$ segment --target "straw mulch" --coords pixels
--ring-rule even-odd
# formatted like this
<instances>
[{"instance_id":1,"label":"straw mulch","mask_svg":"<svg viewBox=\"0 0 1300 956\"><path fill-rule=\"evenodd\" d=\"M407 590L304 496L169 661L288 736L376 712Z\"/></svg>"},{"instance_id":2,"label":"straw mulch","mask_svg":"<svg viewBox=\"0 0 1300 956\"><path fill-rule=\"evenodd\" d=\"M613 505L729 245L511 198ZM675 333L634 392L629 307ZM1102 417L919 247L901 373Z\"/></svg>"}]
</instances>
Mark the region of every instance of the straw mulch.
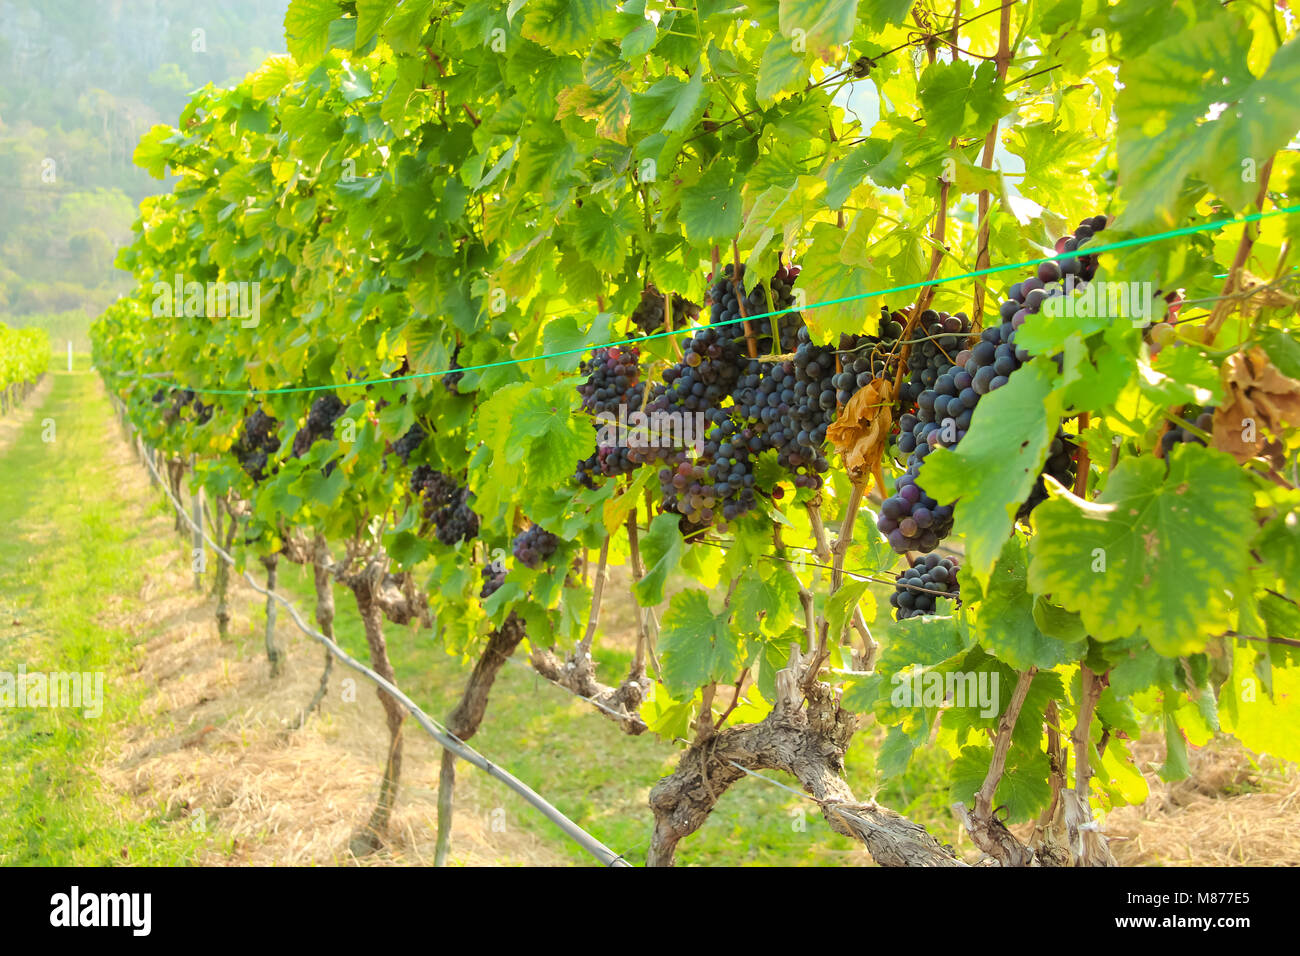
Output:
<instances>
[{"instance_id":1,"label":"straw mulch","mask_svg":"<svg viewBox=\"0 0 1300 956\"><path fill-rule=\"evenodd\" d=\"M1189 747L1190 778L1169 784L1160 780L1155 771L1164 761L1164 741L1161 735L1144 735L1133 749L1150 787L1150 798L1141 806L1117 808L1106 817L1104 825L1114 855L1121 865L1207 866L1300 866L1300 767L1267 757L1256 757L1232 738L1216 738L1200 748Z\"/></svg>"}]
</instances>

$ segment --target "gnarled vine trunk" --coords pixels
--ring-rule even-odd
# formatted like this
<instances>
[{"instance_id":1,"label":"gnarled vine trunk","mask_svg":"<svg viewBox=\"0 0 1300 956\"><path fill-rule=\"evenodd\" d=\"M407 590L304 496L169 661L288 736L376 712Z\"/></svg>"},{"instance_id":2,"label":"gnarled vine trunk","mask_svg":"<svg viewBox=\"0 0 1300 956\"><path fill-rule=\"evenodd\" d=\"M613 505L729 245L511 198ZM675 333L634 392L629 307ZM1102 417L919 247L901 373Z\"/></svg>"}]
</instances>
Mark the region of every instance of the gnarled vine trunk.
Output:
<instances>
[{"instance_id":1,"label":"gnarled vine trunk","mask_svg":"<svg viewBox=\"0 0 1300 956\"><path fill-rule=\"evenodd\" d=\"M316 597L315 618L320 633L333 641L334 635L335 605L333 591L333 575L328 547L324 537L318 534L315 538L312 553L313 577ZM323 668L318 687L312 698L292 725L296 729L301 729L305 725L311 714L318 709L327 693L334 660L333 656L327 648L324 652Z\"/></svg>"},{"instance_id":2,"label":"gnarled vine trunk","mask_svg":"<svg viewBox=\"0 0 1300 956\"><path fill-rule=\"evenodd\" d=\"M475 735L484 717L490 691L500 670L506 663L526 634L524 623L512 612L500 627L490 634L487 645L477 661L458 704L448 717L447 730L459 740L466 741ZM434 866L444 866L449 850L455 780L455 754L445 749L442 754L439 780L438 831Z\"/></svg>"},{"instance_id":3,"label":"gnarled vine trunk","mask_svg":"<svg viewBox=\"0 0 1300 956\"><path fill-rule=\"evenodd\" d=\"M223 558L216 561L215 580L213 592L216 599L215 616L219 639L223 641L228 640L231 617L228 600L229 596L230 566ZM228 508L228 503L222 500L218 500L214 509L214 519L216 535L227 554L231 553L238 528L239 520ZM229 518L230 524L224 535L222 530L225 516Z\"/></svg>"},{"instance_id":4,"label":"gnarled vine trunk","mask_svg":"<svg viewBox=\"0 0 1300 956\"><path fill-rule=\"evenodd\" d=\"M167 477L171 492L177 502L182 501L181 483L185 469L185 464L181 459L174 457L169 457L166 463ZM185 523L181 509L176 509L174 515L174 528L176 532L181 533L185 532Z\"/></svg>"},{"instance_id":5,"label":"gnarled vine trunk","mask_svg":"<svg viewBox=\"0 0 1300 956\"><path fill-rule=\"evenodd\" d=\"M268 593L265 603L266 618L265 631L265 644L267 656L270 666L270 674L272 678L279 677L283 671L283 650L279 644L275 628L277 608L274 598ZM268 592L274 592L276 588L278 559L276 555L262 556L261 561L266 571L266 588Z\"/></svg>"},{"instance_id":6,"label":"gnarled vine trunk","mask_svg":"<svg viewBox=\"0 0 1300 956\"><path fill-rule=\"evenodd\" d=\"M831 829L862 842L878 863L884 866L964 866L952 851L914 823L875 803L858 803L842 776L844 755L857 726L857 717L841 708L837 693L820 681L808 688L806 708L799 692L802 658L796 646L792 651L790 667L778 674L777 702L772 712L759 724L740 725L701 735L681 757L676 770L653 787L649 802L656 819L647 861L648 866L672 866L678 842L701 827L728 787L750 772L766 770L788 772L819 805Z\"/></svg>"},{"instance_id":7,"label":"gnarled vine trunk","mask_svg":"<svg viewBox=\"0 0 1300 956\"><path fill-rule=\"evenodd\" d=\"M399 783L402 759L402 729L405 713L399 702L381 687L377 692L384 710L389 734L389 747L377 803L365 828L352 838L352 850L360 856L378 849L387 830ZM369 647L371 666L379 675L391 683L395 683L395 674L388 655L383 626L383 614L372 593L373 580L367 574L353 590Z\"/></svg>"},{"instance_id":8,"label":"gnarled vine trunk","mask_svg":"<svg viewBox=\"0 0 1300 956\"><path fill-rule=\"evenodd\" d=\"M383 625L385 617L400 625L416 619L428 624L428 607L410 585L409 577L400 579L386 574L382 560L372 560L359 572L342 575L340 579L354 594L368 644L372 669L391 684L396 685L396 678L388 653ZM364 828L353 836L349 847L359 856L378 849L386 832L399 785L402 761L402 727L406 711L396 698L380 687L377 692L384 711L390 738L384 773L376 806Z\"/></svg>"}]
</instances>

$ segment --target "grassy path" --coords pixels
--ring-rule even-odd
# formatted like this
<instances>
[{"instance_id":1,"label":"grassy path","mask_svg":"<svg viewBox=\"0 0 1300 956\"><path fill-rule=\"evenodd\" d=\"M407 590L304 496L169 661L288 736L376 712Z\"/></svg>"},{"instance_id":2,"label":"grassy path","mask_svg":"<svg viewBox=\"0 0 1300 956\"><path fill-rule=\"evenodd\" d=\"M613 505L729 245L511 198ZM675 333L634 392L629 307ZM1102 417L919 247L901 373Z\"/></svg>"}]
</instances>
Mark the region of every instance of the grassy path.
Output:
<instances>
[{"instance_id":1,"label":"grassy path","mask_svg":"<svg viewBox=\"0 0 1300 956\"><path fill-rule=\"evenodd\" d=\"M142 650L135 634L107 622L133 610L142 585L141 565L167 546L139 508L114 485L108 451L118 435L111 431L96 381L86 373L56 373L42 403L0 452L0 526L5 532L0 554L0 672L76 671L103 674L103 713L89 718L83 709L0 706L0 852L0 864L101 865L116 863L177 864L193 858L200 837L133 806L126 797L108 791L94 773L110 728L135 720L141 697L129 676Z\"/></svg>"}]
</instances>

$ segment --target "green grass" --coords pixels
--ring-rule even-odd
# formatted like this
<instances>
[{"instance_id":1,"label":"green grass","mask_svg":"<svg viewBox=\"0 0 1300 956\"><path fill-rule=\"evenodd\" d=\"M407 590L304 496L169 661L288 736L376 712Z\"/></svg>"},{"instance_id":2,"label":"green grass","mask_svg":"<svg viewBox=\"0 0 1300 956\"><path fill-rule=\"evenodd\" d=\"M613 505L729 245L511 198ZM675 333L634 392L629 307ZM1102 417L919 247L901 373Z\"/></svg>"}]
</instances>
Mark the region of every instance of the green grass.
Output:
<instances>
[{"instance_id":1,"label":"green grass","mask_svg":"<svg viewBox=\"0 0 1300 956\"><path fill-rule=\"evenodd\" d=\"M0 500L0 527L11 528L10 543L0 555L0 670L27 660L29 670L104 670L106 712L97 721L57 710L0 710L0 858L3 863L105 864L127 860L136 863L187 863L201 847L200 838L160 814L134 823L123 798L105 792L87 768L99 756L108 730L135 722L143 691L128 678L146 637L103 627L109 603L123 619L136 609L147 559L169 551L188 557L188 542L169 532L171 509L158 491L151 501L127 500L108 475L105 455L121 437L92 376L58 374L47 404L0 457L0 486L21 490ZM530 785L583 827L636 865L642 864L654 822L647 803L649 789L674 767L682 749L648 734L631 738L595 710L532 673L518 653L499 675L483 725L471 744ZM831 865L841 863L856 844L831 832L813 802L748 777L733 785L702 828L678 847L681 865ZM387 637L399 684L433 717L443 719L456 704L473 662L449 655L431 634L389 625ZM462 762L458 768L458 813L504 812L504 825L534 834L562 858L583 866L593 861L510 789ZM943 767L918 765L878 793L882 801L947 834L950 826L942 798ZM878 789L871 736L861 732L847 758L847 780L862 799ZM368 660L367 647L350 592L336 589L338 642L360 660ZM314 595L307 570L281 563L279 585L310 621ZM263 611L259 600L229 646L232 656L261 656ZM598 673L611 684L627 672L630 657L597 641ZM58 438L52 445L40 441L41 419L55 418ZM291 652L318 661L319 652L303 640ZM145 528L140 511L169 518ZM337 707L338 669L325 708ZM792 777L767 774L792 787Z\"/></svg>"},{"instance_id":2,"label":"green grass","mask_svg":"<svg viewBox=\"0 0 1300 956\"><path fill-rule=\"evenodd\" d=\"M0 707L0 860L9 865L181 864L192 860L202 837L156 813L142 818L125 798L108 791L92 771L112 731L137 720L142 691L129 677L144 637L105 625L106 616L136 610L145 562L170 544L148 534L112 479L105 454L118 437L93 375L56 373L48 399L0 455L0 527L6 530L0 551L0 669L14 674L22 663L29 672L70 671L103 673L103 714L88 719L80 709ZM54 428L53 442L41 440L51 420Z\"/></svg>"}]
</instances>

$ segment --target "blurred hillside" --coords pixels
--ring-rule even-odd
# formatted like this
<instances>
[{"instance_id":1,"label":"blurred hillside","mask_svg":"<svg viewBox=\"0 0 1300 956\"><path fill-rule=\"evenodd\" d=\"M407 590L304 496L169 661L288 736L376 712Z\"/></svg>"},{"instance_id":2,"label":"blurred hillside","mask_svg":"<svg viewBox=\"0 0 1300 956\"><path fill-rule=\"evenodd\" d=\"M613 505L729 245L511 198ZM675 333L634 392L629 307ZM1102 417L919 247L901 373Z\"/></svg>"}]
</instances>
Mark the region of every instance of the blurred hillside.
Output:
<instances>
[{"instance_id":1,"label":"blurred hillside","mask_svg":"<svg viewBox=\"0 0 1300 956\"><path fill-rule=\"evenodd\" d=\"M117 278L112 263L116 248L128 237L139 199L170 188L132 165L131 159L138 137L155 123L174 122L191 91L209 83L224 85L238 80L271 53L283 51L283 18L287 0L0 0L0 319L11 324L40 324L76 338L86 324L78 317L95 315L126 286L125 277Z\"/></svg>"}]
</instances>

